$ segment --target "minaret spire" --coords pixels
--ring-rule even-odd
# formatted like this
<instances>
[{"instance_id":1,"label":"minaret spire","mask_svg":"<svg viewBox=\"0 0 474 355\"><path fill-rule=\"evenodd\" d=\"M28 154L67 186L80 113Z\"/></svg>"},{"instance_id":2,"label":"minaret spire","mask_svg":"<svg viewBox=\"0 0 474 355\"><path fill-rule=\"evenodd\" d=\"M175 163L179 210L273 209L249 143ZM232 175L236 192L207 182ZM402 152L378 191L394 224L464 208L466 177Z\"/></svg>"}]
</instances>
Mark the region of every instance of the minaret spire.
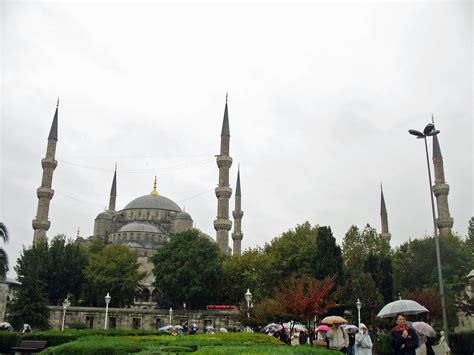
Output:
<instances>
[{"instance_id":1,"label":"minaret spire","mask_svg":"<svg viewBox=\"0 0 474 355\"><path fill-rule=\"evenodd\" d=\"M33 244L36 244L42 242L46 242L47 239L46 234L50 227L50 222L48 218L50 202L54 195L54 191L52 188L53 173L57 165L57 161L55 159L56 147L58 139L58 115L59 99L58 99L56 108L48 138L46 157L41 162L43 170L43 173L41 185L37 190L38 204L36 216L32 223L34 231Z\"/></svg>"},{"instance_id":2,"label":"minaret spire","mask_svg":"<svg viewBox=\"0 0 474 355\"><path fill-rule=\"evenodd\" d=\"M390 243L391 235L389 232L388 223L388 216L384 197L382 184L380 184L381 194L381 206L380 210L381 220L381 224L382 230L381 237L389 243Z\"/></svg>"},{"instance_id":3,"label":"minaret spire","mask_svg":"<svg viewBox=\"0 0 474 355\"><path fill-rule=\"evenodd\" d=\"M445 181L444 172L444 165L437 135L433 135L433 155L432 157L434 169L434 174L435 180L433 188L433 192L436 198L438 215L436 222L440 235L443 236L451 233L451 229L453 225L453 218L450 216L448 200L448 196L450 187Z\"/></svg>"},{"instance_id":4,"label":"minaret spire","mask_svg":"<svg viewBox=\"0 0 474 355\"><path fill-rule=\"evenodd\" d=\"M214 190L217 198L217 216L214 222L214 227L216 231L216 241L219 247L224 254L229 254L229 232L232 226L232 222L229 218L229 200L232 194L232 190L229 185L229 170L232 164L232 159L229 155L230 151L230 131L229 127L227 95L226 96L226 100L221 135L220 150L220 154L216 156L216 160L219 171L219 176L218 187Z\"/></svg>"},{"instance_id":5,"label":"minaret spire","mask_svg":"<svg viewBox=\"0 0 474 355\"><path fill-rule=\"evenodd\" d=\"M235 209L232 214L234 218L234 232L232 233L233 245L233 255L236 256L241 255L241 243L243 236L241 229L241 221L244 213L241 209L241 198L240 175L240 163L239 165L237 177L235 199Z\"/></svg>"},{"instance_id":6,"label":"minaret spire","mask_svg":"<svg viewBox=\"0 0 474 355\"><path fill-rule=\"evenodd\" d=\"M110 195L108 212L115 212L116 205L117 187L117 164L115 164L115 169L112 184Z\"/></svg>"}]
</instances>

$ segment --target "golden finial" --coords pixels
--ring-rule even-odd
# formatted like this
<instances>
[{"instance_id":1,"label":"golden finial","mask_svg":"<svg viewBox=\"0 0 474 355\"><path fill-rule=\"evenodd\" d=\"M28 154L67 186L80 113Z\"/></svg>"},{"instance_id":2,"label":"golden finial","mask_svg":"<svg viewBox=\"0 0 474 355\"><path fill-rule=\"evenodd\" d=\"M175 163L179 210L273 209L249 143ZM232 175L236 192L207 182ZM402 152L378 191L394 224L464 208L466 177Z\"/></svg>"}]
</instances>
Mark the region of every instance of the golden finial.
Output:
<instances>
[{"instance_id":1,"label":"golden finial","mask_svg":"<svg viewBox=\"0 0 474 355\"><path fill-rule=\"evenodd\" d=\"M59 96L57 99L57 109L59 105Z\"/></svg>"},{"instance_id":2,"label":"golden finial","mask_svg":"<svg viewBox=\"0 0 474 355\"><path fill-rule=\"evenodd\" d=\"M432 112L432 123L434 126L434 116Z\"/></svg>"},{"instance_id":3,"label":"golden finial","mask_svg":"<svg viewBox=\"0 0 474 355\"><path fill-rule=\"evenodd\" d=\"M157 176L155 176L155 178L152 192L149 194L153 196L158 196L159 194L156 188L157 188Z\"/></svg>"},{"instance_id":4,"label":"golden finial","mask_svg":"<svg viewBox=\"0 0 474 355\"><path fill-rule=\"evenodd\" d=\"M80 227L78 227L77 232L77 237L81 236L80 235Z\"/></svg>"},{"instance_id":5,"label":"golden finial","mask_svg":"<svg viewBox=\"0 0 474 355\"><path fill-rule=\"evenodd\" d=\"M228 92L226 92L226 105L228 102Z\"/></svg>"}]
</instances>

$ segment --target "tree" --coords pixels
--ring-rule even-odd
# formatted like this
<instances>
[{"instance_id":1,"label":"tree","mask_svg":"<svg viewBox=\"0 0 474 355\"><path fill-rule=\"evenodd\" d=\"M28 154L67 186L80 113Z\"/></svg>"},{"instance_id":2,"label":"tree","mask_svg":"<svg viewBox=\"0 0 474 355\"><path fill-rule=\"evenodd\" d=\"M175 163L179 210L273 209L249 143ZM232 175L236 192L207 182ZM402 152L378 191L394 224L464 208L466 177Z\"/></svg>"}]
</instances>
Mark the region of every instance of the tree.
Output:
<instances>
[{"instance_id":1,"label":"tree","mask_svg":"<svg viewBox=\"0 0 474 355\"><path fill-rule=\"evenodd\" d=\"M140 282L146 274L139 272L139 266L136 253L125 246L120 244L112 244L101 247L90 248L88 256L88 263L84 271L85 279L85 283L83 286L83 303L86 305L103 307L105 304L104 296L109 292L112 297L110 303L110 307L123 307L133 303L135 296L139 294L141 289Z\"/></svg>"},{"instance_id":2,"label":"tree","mask_svg":"<svg viewBox=\"0 0 474 355\"><path fill-rule=\"evenodd\" d=\"M323 226L318 228L317 242L315 264L313 265L314 271L314 277L319 280L325 279L329 276L336 275L335 281L336 285L340 286L344 283L343 266L343 261L341 248L337 244L330 227Z\"/></svg>"},{"instance_id":3,"label":"tree","mask_svg":"<svg viewBox=\"0 0 474 355\"><path fill-rule=\"evenodd\" d=\"M300 275L314 276L314 267L317 263L317 244L318 226L312 227L308 221L301 225L297 225L295 229L287 231L280 236L272 240L270 244L266 244L264 249L265 253L270 254L276 262L275 266L278 272L277 278L275 281L275 287L280 282L288 278L292 273L296 272Z\"/></svg>"},{"instance_id":4,"label":"tree","mask_svg":"<svg viewBox=\"0 0 474 355\"><path fill-rule=\"evenodd\" d=\"M66 241L66 235L58 235L52 241L48 251L48 258L44 266L47 270L46 281L46 290L50 304L55 305L60 305L69 294L71 296L70 300L74 303L80 298L83 282L84 284L84 273L87 262L87 257L86 253L79 244Z\"/></svg>"},{"instance_id":5,"label":"tree","mask_svg":"<svg viewBox=\"0 0 474 355\"><path fill-rule=\"evenodd\" d=\"M224 259L223 266L222 289L222 299L224 303L237 304L243 301L246 290L250 289L256 302L270 296L280 273L277 267L277 263L273 255L264 252L261 248L247 250L240 256L228 257Z\"/></svg>"},{"instance_id":6,"label":"tree","mask_svg":"<svg viewBox=\"0 0 474 355\"><path fill-rule=\"evenodd\" d=\"M216 244L212 243L197 230L189 230L172 236L170 240L162 245L152 259L154 266L154 274L156 278L156 286L161 294L163 300L167 305L174 306L180 305L184 302L192 309L198 309L204 307L208 304L216 301L219 297L220 283L222 279L222 257Z\"/></svg>"},{"instance_id":7,"label":"tree","mask_svg":"<svg viewBox=\"0 0 474 355\"><path fill-rule=\"evenodd\" d=\"M44 329L49 328L49 314L48 301L46 291L46 283L42 274L44 271L44 262L47 258L48 252L48 247L46 243L38 243L30 249L23 249L22 253L18 259L17 264L14 269L17 273L18 280L22 285L18 292L17 296L9 307L9 315L7 319L11 322L14 327L18 329L25 323L30 324L33 328Z\"/></svg>"},{"instance_id":8,"label":"tree","mask_svg":"<svg viewBox=\"0 0 474 355\"><path fill-rule=\"evenodd\" d=\"M6 278L6 274L9 269L8 266L8 257L6 251L2 248L0 248L0 279L4 279ZM2 239L4 243L8 242L9 238L9 235L8 230L5 224L1 222L0 223L0 239Z\"/></svg>"}]
</instances>

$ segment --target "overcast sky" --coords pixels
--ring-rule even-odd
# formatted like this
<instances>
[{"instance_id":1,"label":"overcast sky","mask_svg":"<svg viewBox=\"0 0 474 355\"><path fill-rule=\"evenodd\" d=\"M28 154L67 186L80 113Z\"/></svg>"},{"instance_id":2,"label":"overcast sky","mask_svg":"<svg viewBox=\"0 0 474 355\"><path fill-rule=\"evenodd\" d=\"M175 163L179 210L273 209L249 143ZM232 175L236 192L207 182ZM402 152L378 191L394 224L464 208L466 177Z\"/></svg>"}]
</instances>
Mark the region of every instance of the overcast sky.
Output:
<instances>
[{"instance_id":1,"label":"overcast sky","mask_svg":"<svg viewBox=\"0 0 474 355\"><path fill-rule=\"evenodd\" d=\"M118 165L117 209L152 190L154 175L158 176L158 192L183 206L192 215L197 227L215 238L213 226L217 207L214 191L219 177L214 155L218 154L225 96L228 90L232 158L231 179L234 190L238 162L241 166L244 248L260 246L303 221L330 226L339 243L350 226L369 223L380 231L380 182L384 188L393 246L433 232L424 145L406 132L411 128L422 130L434 114L444 161L446 181L450 186L449 202L455 230L464 236L473 211L472 38L472 1L418 2L371 2L271 4L127 2L75 2L1 1L1 143L0 220L8 226L11 240L5 247L13 267L23 245L31 245L37 204L36 189L40 186L47 139L58 95L60 99L57 159L59 163L53 178L54 197L51 203L49 238L61 232L73 238L79 226L83 238L92 235L95 216L107 206L115 161Z\"/></svg>"}]
</instances>

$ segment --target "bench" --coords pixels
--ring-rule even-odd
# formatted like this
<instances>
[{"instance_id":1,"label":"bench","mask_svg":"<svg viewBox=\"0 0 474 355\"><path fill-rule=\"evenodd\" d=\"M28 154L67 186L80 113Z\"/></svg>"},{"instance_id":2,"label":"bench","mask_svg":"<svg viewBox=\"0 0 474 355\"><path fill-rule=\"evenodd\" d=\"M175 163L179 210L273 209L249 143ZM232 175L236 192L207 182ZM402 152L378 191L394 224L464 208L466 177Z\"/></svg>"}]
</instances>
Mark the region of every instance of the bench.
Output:
<instances>
[{"instance_id":1,"label":"bench","mask_svg":"<svg viewBox=\"0 0 474 355\"><path fill-rule=\"evenodd\" d=\"M46 348L47 341L27 340L22 340L19 345L20 346L14 347L10 349L16 353L27 354L36 353L40 352Z\"/></svg>"}]
</instances>

